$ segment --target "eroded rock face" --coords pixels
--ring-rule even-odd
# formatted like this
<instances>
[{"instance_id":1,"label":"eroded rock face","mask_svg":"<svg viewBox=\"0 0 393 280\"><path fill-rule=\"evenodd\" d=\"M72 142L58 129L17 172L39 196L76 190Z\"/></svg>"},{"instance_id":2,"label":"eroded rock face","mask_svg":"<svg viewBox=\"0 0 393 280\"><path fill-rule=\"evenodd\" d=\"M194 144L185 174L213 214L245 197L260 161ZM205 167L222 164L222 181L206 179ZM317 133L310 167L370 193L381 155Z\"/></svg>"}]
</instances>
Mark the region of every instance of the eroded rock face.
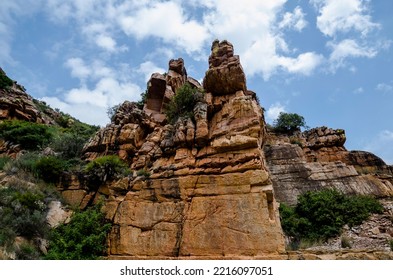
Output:
<instances>
[{"instance_id":1,"label":"eroded rock face","mask_svg":"<svg viewBox=\"0 0 393 280\"><path fill-rule=\"evenodd\" d=\"M213 42L211 50L212 52L209 58L209 68L204 79L203 83L205 90L217 96L222 95L232 94L237 91L241 91L246 92L246 79L240 61L239 56L234 55L233 45L226 41L220 42L217 40Z\"/></svg>"},{"instance_id":2,"label":"eroded rock face","mask_svg":"<svg viewBox=\"0 0 393 280\"><path fill-rule=\"evenodd\" d=\"M298 196L307 191L328 188L335 188L347 194L359 194L372 195L378 197L388 197L393 195L393 176L392 167L385 164L381 159L370 153L355 151L350 152L345 149L344 144L346 139L344 130L339 129L335 130L324 127L320 127L290 136L271 134L264 149L269 170L272 176L273 184L277 200L291 205L296 204Z\"/></svg>"},{"instance_id":3,"label":"eroded rock face","mask_svg":"<svg viewBox=\"0 0 393 280\"><path fill-rule=\"evenodd\" d=\"M44 110L40 109L38 106L45 107L44 103L34 99L26 93L24 88L15 82L8 88L4 89L0 89L0 120L10 120L14 119L40 123L47 124L51 124L55 123L53 119L50 115L57 114L49 108L45 108ZM5 72L0 68L1 74L2 72L5 76ZM43 111L48 110L45 112Z\"/></svg>"},{"instance_id":4,"label":"eroded rock face","mask_svg":"<svg viewBox=\"0 0 393 280\"><path fill-rule=\"evenodd\" d=\"M201 87L197 81L187 76L183 60L170 60L167 77L156 74L152 76L147 103L142 111L131 105L123 105L119 116L114 116L114 122L98 132L85 148L85 156L90 159L107 154L116 153L129 162L133 175L112 183L95 193L87 193L79 202L101 195L106 197L105 209L107 218L113 222L113 228L108 239L110 258L219 258L231 256L260 257L275 256L285 251L284 240L270 178L265 166L264 154L261 148L265 138L265 125L262 112L253 95L246 92L245 79L238 57L233 55L233 46L227 42L214 42L207 76L215 77L205 79L205 94L194 106L194 118L180 118L173 124L166 124L165 120L157 120L157 115L164 112L165 92L169 90L174 92L187 81L194 87ZM65 192L75 192L75 196L83 194L77 189L64 189ZM150 175L138 175L142 169Z\"/></svg>"}]
</instances>

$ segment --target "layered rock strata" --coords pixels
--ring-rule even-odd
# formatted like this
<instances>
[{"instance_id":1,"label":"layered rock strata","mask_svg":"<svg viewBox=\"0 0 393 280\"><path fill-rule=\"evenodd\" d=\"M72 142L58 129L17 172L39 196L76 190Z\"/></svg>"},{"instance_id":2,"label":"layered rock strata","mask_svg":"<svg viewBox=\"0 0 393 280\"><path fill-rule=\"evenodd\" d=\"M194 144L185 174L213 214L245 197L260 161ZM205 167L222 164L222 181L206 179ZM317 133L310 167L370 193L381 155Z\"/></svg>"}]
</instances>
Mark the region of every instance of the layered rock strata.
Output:
<instances>
[{"instance_id":1,"label":"layered rock strata","mask_svg":"<svg viewBox=\"0 0 393 280\"><path fill-rule=\"evenodd\" d=\"M120 107L111 124L100 130L85 148L85 157L90 160L106 154L117 154L129 163L133 175L100 187L97 193L71 184L62 190L74 204L84 205L102 195L106 197L106 217L114 223L108 239L109 258L228 258L232 257L267 258L284 252L284 240L273 189L266 167L262 147L265 137L265 124L262 110L255 100L255 93L247 91L245 76L238 56L233 55L233 47L230 43L214 41L208 69L202 86L194 79L187 76L182 59L170 61L167 75L153 74L148 84L146 103L142 111L134 103L126 102ZM199 97L194 109L194 118L179 118L175 124L168 124L164 113L166 106L179 88L188 82L193 88L204 88L205 94Z\"/></svg>"},{"instance_id":2,"label":"layered rock strata","mask_svg":"<svg viewBox=\"0 0 393 280\"><path fill-rule=\"evenodd\" d=\"M29 95L25 91L24 87L20 85L14 81L12 86L0 90L0 120L10 120L14 119L47 124L51 124L55 123L53 119L50 115L56 113L48 107L42 102L34 99ZM2 75L6 75L4 71L0 67L0 71Z\"/></svg>"},{"instance_id":3,"label":"layered rock strata","mask_svg":"<svg viewBox=\"0 0 393 280\"><path fill-rule=\"evenodd\" d=\"M299 132L292 136L270 133L267 143L264 148L268 167L270 171L277 200L291 205L295 204L299 195L304 192L311 190L319 190L325 188L335 188L347 194L359 194L372 195L378 197L389 197L393 195L393 167L387 165L379 158L371 153L359 151L347 151L344 146L346 138L344 130L340 129L335 130L324 127L312 129L303 133Z\"/></svg>"}]
</instances>

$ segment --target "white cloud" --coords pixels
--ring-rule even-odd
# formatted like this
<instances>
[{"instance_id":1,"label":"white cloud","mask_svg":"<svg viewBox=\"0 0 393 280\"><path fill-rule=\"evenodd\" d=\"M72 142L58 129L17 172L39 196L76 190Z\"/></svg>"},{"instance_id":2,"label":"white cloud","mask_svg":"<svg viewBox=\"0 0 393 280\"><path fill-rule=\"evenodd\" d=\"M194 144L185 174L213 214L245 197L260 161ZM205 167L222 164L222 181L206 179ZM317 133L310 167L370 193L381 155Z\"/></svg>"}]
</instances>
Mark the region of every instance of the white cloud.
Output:
<instances>
[{"instance_id":1,"label":"white cloud","mask_svg":"<svg viewBox=\"0 0 393 280\"><path fill-rule=\"evenodd\" d=\"M319 15L317 18L317 26L322 33L327 36L333 37L337 35L337 33L345 33L353 30L359 32L364 36L365 36L372 30L381 26L373 22L369 13L369 9L367 5L369 1L359 0L311 0L310 2L314 4L319 10Z\"/></svg>"},{"instance_id":2,"label":"white cloud","mask_svg":"<svg viewBox=\"0 0 393 280\"><path fill-rule=\"evenodd\" d=\"M161 38L164 42L179 46L189 53L199 51L202 47L209 35L205 27L200 23L195 20L187 18L180 4L169 1L167 2L156 2L150 5L143 6L135 11L134 9L130 10L123 14L119 15L118 20L121 28L127 35L131 35L141 40L151 37L156 37Z\"/></svg>"},{"instance_id":3,"label":"white cloud","mask_svg":"<svg viewBox=\"0 0 393 280\"><path fill-rule=\"evenodd\" d=\"M359 45L355 40L351 39L346 39L338 43L329 42L327 45L332 49L332 52L329 59L331 64L332 70L334 70L345 65L345 60L350 57L354 58L359 57L364 57L371 58L377 55L377 50L372 47L365 45Z\"/></svg>"},{"instance_id":4,"label":"white cloud","mask_svg":"<svg viewBox=\"0 0 393 280\"><path fill-rule=\"evenodd\" d=\"M92 88L88 88L85 86L78 88L74 88L65 92L63 97L43 97L42 100L45 101L54 108L58 108L65 112L70 114L83 121L89 123L103 126L107 124L109 120L106 115L107 108L123 102L126 100L137 101L140 96L141 88L138 86L130 82L123 82L110 78L102 78Z\"/></svg>"},{"instance_id":5,"label":"white cloud","mask_svg":"<svg viewBox=\"0 0 393 280\"><path fill-rule=\"evenodd\" d=\"M360 87L356 89L353 91L353 93L358 94L362 94L364 91L363 87Z\"/></svg>"},{"instance_id":6,"label":"white cloud","mask_svg":"<svg viewBox=\"0 0 393 280\"><path fill-rule=\"evenodd\" d=\"M305 19L305 15L301 7L297 6L292 13L288 12L284 13L283 19L278 25L279 28L292 28L296 30L296 31L300 31L304 29L307 25L307 21Z\"/></svg>"},{"instance_id":7,"label":"white cloud","mask_svg":"<svg viewBox=\"0 0 393 280\"><path fill-rule=\"evenodd\" d=\"M115 67L109 67L102 61L98 60L88 63L80 58L70 58L65 64L71 71L71 75L79 79L81 83L80 87L73 88L63 91L61 97L47 97L41 98L52 106L56 107L84 121L92 124L105 125L109 121L106 115L107 108L125 101L125 100L136 101L138 100L142 91L140 87L132 82L128 76L122 74L127 70L121 65Z\"/></svg>"},{"instance_id":8,"label":"white cloud","mask_svg":"<svg viewBox=\"0 0 393 280\"><path fill-rule=\"evenodd\" d=\"M300 54L297 58L283 57L279 57L278 59L280 67L281 66L291 73L299 73L305 75L310 75L315 68L321 64L324 59L322 55L317 54L308 52L309 53L304 53Z\"/></svg>"},{"instance_id":9,"label":"white cloud","mask_svg":"<svg viewBox=\"0 0 393 280\"><path fill-rule=\"evenodd\" d=\"M140 65L137 71L139 73L143 74L146 82L148 81L153 73L158 73L162 74L166 72L166 70L160 67L159 67L151 61L146 61Z\"/></svg>"},{"instance_id":10,"label":"white cloud","mask_svg":"<svg viewBox=\"0 0 393 280\"><path fill-rule=\"evenodd\" d=\"M112 37L105 35L101 34L97 36L96 41L97 45L107 50L108 51L112 52L116 50L116 42Z\"/></svg>"},{"instance_id":11,"label":"white cloud","mask_svg":"<svg viewBox=\"0 0 393 280\"><path fill-rule=\"evenodd\" d=\"M373 139L364 147L364 150L369 151L376 154L376 155L381 157L385 162L389 164L393 164L393 131L389 130L383 130Z\"/></svg>"},{"instance_id":12,"label":"white cloud","mask_svg":"<svg viewBox=\"0 0 393 280\"><path fill-rule=\"evenodd\" d=\"M384 83L380 83L376 86L376 90L381 91L386 93L391 92L393 92L393 85L391 84Z\"/></svg>"},{"instance_id":13,"label":"white cloud","mask_svg":"<svg viewBox=\"0 0 393 280\"><path fill-rule=\"evenodd\" d=\"M89 67L85 65L84 61L80 58L71 58L67 60L65 64L66 67L70 68L72 76L81 80L83 80L87 78L91 75L91 71Z\"/></svg>"},{"instance_id":14,"label":"white cloud","mask_svg":"<svg viewBox=\"0 0 393 280\"><path fill-rule=\"evenodd\" d=\"M281 112L286 112L285 107L285 106L278 102L273 104L272 104L266 112L265 117L266 115L266 119L269 123L273 123L274 120L276 120Z\"/></svg>"}]
</instances>

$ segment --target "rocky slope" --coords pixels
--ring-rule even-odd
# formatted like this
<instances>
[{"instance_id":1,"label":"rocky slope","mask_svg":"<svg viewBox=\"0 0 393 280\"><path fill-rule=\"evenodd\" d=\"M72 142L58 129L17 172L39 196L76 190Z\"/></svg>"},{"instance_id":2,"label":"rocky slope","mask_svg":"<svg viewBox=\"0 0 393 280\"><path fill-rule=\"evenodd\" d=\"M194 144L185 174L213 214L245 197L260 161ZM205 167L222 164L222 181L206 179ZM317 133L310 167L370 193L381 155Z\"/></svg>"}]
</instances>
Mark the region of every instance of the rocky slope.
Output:
<instances>
[{"instance_id":1,"label":"rocky slope","mask_svg":"<svg viewBox=\"0 0 393 280\"><path fill-rule=\"evenodd\" d=\"M23 86L19 85L16 81L12 81L12 85L0 89L0 122L6 120L18 120L50 125L55 125L62 116L62 114L47 106L46 103L33 98L26 92ZM7 143L0 139L0 155L15 157L18 152L20 152L20 147ZM6 74L0 67L0 76L6 76Z\"/></svg>"},{"instance_id":2,"label":"rocky slope","mask_svg":"<svg viewBox=\"0 0 393 280\"><path fill-rule=\"evenodd\" d=\"M32 98L29 94L27 94L23 86L20 85L14 80L12 86L5 88L0 88L0 120L9 120L14 119L47 124L55 124L55 118L59 116L59 113L54 111L43 102ZM6 75L6 74L0 67L0 75Z\"/></svg>"}]
</instances>

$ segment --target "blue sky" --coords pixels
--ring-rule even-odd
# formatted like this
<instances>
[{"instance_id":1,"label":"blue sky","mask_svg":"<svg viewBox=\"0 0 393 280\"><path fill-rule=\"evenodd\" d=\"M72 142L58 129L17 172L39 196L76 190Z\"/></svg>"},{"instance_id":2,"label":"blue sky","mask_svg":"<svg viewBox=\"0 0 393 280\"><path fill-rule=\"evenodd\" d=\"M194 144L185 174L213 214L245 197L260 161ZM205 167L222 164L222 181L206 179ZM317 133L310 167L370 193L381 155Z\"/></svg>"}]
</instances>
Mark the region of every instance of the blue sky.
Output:
<instances>
[{"instance_id":1,"label":"blue sky","mask_svg":"<svg viewBox=\"0 0 393 280\"><path fill-rule=\"evenodd\" d=\"M184 58L188 74L201 81L208 66L207 61L212 41L217 38L221 40L226 39L233 43L247 76L248 88L257 92L262 105L266 110L266 118L271 124L280 111L297 113L304 116L309 127L322 126L345 129L347 134L346 147L350 150L367 150L373 152L389 163L393 164L393 124L392 120L393 88L392 62L393 58L393 1L389 0L242 0L192 0L186 1L126 0L2 0L0 7L0 65L9 76L25 86L29 94L86 122L104 126L109 121L106 114L107 108L127 100L136 101L145 89L147 80L153 72L166 72L170 58Z\"/></svg>"}]
</instances>

